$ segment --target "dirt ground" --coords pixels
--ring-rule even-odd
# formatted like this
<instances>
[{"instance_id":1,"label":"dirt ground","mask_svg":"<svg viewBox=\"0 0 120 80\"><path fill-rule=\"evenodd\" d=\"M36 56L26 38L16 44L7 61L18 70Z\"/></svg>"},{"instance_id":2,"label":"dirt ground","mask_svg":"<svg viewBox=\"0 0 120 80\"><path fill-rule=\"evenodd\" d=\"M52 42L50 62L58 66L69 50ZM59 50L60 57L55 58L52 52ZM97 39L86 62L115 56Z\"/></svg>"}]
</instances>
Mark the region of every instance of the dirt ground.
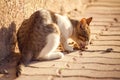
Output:
<instances>
[{"instance_id":1,"label":"dirt ground","mask_svg":"<svg viewBox=\"0 0 120 80\"><path fill-rule=\"evenodd\" d=\"M62 59L55 60L51 61L35 62L32 62L29 67L27 67L21 66L21 70L22 69L20 77L16 78L13 75L15 71L14 68L11 68L10 70L11 74L8 74L4 76L1 73L0 76L0 80L45 80L120 80L120 1L118 0L92 0L96 2L92 2L86 5L86 7L81 14L81 9L74 10L76 9L74 9L67 13L70 17L77 19L80 19L84 17L93 17L93 20L90 26L91 32L91 44L89 44L88 48L86 51L82 51L78 50L65 55L66 56Z\"/></svg>"}]
</instances>

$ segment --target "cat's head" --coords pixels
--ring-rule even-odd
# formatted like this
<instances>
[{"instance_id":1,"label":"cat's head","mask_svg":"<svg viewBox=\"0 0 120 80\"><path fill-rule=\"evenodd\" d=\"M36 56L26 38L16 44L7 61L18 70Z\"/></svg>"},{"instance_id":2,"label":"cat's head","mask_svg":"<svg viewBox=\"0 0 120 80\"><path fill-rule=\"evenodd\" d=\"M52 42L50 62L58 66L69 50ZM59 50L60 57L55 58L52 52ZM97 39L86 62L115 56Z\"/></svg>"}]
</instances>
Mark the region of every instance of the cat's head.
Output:
<instances>
[{"instance_id":1,"label":"cat's head","mask_svg":"<svg viewBox=\"0 0 120 80\"><path fill-rule=\"evenodd\" d=\"M76 37L75 42L77 42L78 46L81 47L86 47L84 46L88 45L90 38L90 30L89 26L92 20L92 17L89 18L85 19L87 18L83 18L77 23L76 32L76 36L75 34Z\"/></svg>"}]
</instances>

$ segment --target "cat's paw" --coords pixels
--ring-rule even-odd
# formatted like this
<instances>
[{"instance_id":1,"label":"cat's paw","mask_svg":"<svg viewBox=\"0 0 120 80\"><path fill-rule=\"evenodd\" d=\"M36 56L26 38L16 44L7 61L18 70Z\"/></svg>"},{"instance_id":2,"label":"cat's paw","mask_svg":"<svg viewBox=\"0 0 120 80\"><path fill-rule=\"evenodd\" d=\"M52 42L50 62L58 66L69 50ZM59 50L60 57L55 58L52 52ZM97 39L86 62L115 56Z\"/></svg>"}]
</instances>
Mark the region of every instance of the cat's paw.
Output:
<instances>
[{"instance_id":1,"label":"cat's paw","mask_svg":"<svg viewBox=\"0 0 120 80\"><path fill-rule=\"evenodd\" d=\"M65 55L61 52L56 52L58 58L63 58L64 56Z\"/></svg>"},{"instance_id":2,"label":"cat's paw","mask_svg":"<svg viewBox=\"0 0 120 80\"><path fill-rule=\"evenodd\" d=\"M44 56L36 58L39 60L49 60L60 59L64 57L64 54L61 52L55 52L48 54Z\"/></svg>"},{"instance_id":3,"label":"cat's paw","mask_svg":"<svg viewBox=\"0 0 120 80\"><path fill-rule=\"evenodd\" d=\"M73 52L71 51L73 51L73 47L69 46L67 46L66 48L65 46L65 51Z\"/></svg>"},{"instance_id":4,"label":"cat's paw","mask_svg":"<svg viewBox=\"0 0 120 80\"><path fill-rule=\"evenodd\" d=\"M64 57L64 54L61 52L55 52L53 53L47 56L49 56L49 59L59 59Z\"/></svg>"}]
</instances>

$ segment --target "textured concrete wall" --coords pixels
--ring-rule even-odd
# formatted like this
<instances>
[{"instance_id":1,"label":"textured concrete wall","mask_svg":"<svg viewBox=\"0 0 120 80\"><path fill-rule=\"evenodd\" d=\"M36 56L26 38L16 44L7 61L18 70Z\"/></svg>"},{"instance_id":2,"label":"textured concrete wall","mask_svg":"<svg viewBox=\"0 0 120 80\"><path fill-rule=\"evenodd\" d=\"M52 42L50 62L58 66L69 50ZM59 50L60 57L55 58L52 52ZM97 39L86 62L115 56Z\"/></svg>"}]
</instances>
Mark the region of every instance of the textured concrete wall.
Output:
<instances>
[{"instance_id":1,"label":"textured concrete wall","mask_svg":"<svg viewBox=\"0 0 120 80\"><path fill-rule=\"evenodd\" d=\"M0 27L3 26L8 27L9 24L13 21L15 21L16 26L18 27L23 20L24 18L28 18L33 12L41 8L43 8L51 10L55 12L56 12L60 13L61 11L66 12L68 12L74 9L79 8L79 10L82 6L81 0L0 0L0 20L1 18L0 23Z\"/></svg>"},{"instance_id":2,"label":"textured concrete wall","mask_svg":"<svg viewBox=\"0 0 120 80\"><path fill-rule=\"evenodd\" d=\"M17 0L0 0L0 60L4 59L6 56L13 52L15 48L16 38L16 25L18 26L22 21L24 17L23 8L24 7L22 7L24 3L23 2L22 0L21 1Z\"/></svg>"}]
</instances>

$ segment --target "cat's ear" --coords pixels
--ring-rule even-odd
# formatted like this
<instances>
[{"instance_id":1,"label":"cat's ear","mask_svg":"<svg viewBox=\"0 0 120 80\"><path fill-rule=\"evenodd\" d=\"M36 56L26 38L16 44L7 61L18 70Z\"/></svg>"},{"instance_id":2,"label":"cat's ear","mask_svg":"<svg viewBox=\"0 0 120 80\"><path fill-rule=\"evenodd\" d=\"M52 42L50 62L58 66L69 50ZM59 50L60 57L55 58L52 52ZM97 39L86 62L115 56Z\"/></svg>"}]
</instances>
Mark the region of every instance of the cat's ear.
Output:
<instances>
[{"instance_id":1,"label":"cat's ear","mask_svg":"<svg viewBox=\"0 0 120 80\"><path fill-rule=\"evenodd\" d=\"M92 17L88 18L87 17L86 21L88 25L89 25L92 20Z\"/></svg>"},{"instance_id":2,"label":"cat's ear","mask_svg":"<svg viewBox=\"0 0 120 80\"><path fill-rule=\"evenodd\" d=\"M86 20L87 19L83 18L80 20L79 27L79 28L84 29L84 25L86 25Z\"/></svg>"}]
</instances>

